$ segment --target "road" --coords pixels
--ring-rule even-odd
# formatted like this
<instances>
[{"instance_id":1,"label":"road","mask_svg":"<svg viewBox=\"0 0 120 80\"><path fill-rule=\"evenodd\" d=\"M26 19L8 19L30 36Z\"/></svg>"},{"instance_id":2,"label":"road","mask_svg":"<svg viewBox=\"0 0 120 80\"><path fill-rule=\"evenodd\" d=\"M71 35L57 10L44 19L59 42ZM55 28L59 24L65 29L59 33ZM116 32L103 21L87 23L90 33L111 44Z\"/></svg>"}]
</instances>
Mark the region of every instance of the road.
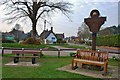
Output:
<instances>
[{"instance_id":1,"label":"road","mask_svg":"<svg viewBox=\"0 0 120 80\"><path fill-rule=\"evenodd\" d=\"M42 51L44 55L57 56L58 56L58 51ZM69 56L69 53L72 52L77 52L75 51L60 51L60 56ZM4 54L11 54L12 52L12 50L4 50ZM0 48L0 54L2 54L2 50ZM62 49L63 49L63 48L62 47Z\"/></svg>"},{"instance_id":2,"label":"road","mask_svg":"<svg viewBox=\"0 0 120 80\"><path fill-rule=\"evenodd\" d=\"M98 50L105 51L109 52L109 58L112 58L114 56L119 57L120 55L120 50L115 50L117 49L113 50L115 49L102 48L98 48L100 49ZM58 56L58 51L42 51L44 55L57 56ZM69 53L72 52L77 52L75 51L71 51L65 50L67 51L60 51L60 56L69 56ZM70 49L72 48L67 48L59 46L53 46L54 48L61 49ZM6 53L11 54L12 52L12 50L4 50L5 55ZM2 52L2 50L0 50L0 55ZM116 53L117 53L117 54L116 55Z\"/></svg>"},{"instance_id":3,"label":"road","mask_svg":"<svg viewBox=\"0 0 120 80\"><path fill-rule=\"evenodd\" d=\"M115 49L113 48L101 47L96 47L101 51L107 51L109 54L109 58L113 58L111 57L116 56L118 58L120 58L120 48ZM82 44L83 45L79 44L69 43L69 45L78 46L84 46L86 48L91 48L91 46L89 46Z\"/></svg>"},{"instance_id":4,"label":"road","mask_svg":"<svg viewBox=\"0 0 120 80\"><path fill-rule=\"evenodd\" d=\"M112 58L114 56L118 58L120 58L120 49L116 49L108 48L103 47L102 49L102 47L98 49L101 51L105 51L109 52L109 57Z\"/></svg>"}]
</instances>

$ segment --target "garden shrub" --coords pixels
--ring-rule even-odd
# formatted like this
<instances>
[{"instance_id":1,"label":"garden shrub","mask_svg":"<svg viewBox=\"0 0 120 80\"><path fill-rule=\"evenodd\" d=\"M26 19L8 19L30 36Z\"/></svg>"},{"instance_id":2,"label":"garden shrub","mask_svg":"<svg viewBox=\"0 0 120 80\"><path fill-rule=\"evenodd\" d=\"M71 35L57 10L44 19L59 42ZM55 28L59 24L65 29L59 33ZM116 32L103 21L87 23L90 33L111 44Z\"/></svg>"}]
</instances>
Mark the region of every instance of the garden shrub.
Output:
<instances>
[{"instance_id":1,"label":"garden shrub","mask_svg":"<svg viewBox=\"0 0 120 80\"><path fill-rule=\"evenodd\" d=\"M120 42L119 44L120 38L120 34L117 34L117 35L103 36L101 36L97 37L97 45L100 46L109 46L120 47Z\"/></svg>"},{"instance_id":2,"label":"garden shrub","mask_svg":"<svg viewBox=\"0 0 120 80\"><path fill-rule=\"evenodd\" d=\"M81 44L84 44L85 42L85 40L79 40L80 45Z\"/></svg>"},{"instance_id":3,"label":"garden shrub","mask_svg":"<svg viewBox=\"0 0 120 80\"><path fill-rule=\"evenodd\" d=\"M74 52L72 52L68 54L71 56L71 57L77 53Z\"/></svg>"},{"instance_id":4,"label":"garden shrub","mask_svg":"<svg viewBox=\"0 0 120 80\"><path fill-rule=\"evenodd\" d=\"M2 43L16 43L14 41L10 40L2 40Z\"/></svg>"},{"instance_id":5,"label":"garden shrub","mask_svg":"<svg viewBox=\"0 0 120 80\"><path fill-rule=\"evenodd\" d=\"M66 43L66 41L61 39L57 39L57 43Z\"/></svg>"},{"instance_id":6,"label":"garden shrub","mask_svg":"<svg viewBox=\"0 0 120 80\"><path fill-rule=\"evenodd\" d=\"M91 46L92 44L92 42L86 42L86 45Z\"/></svg>"},{"instance_id":7,"label":"garden shrub","mask_svg":"<svg viewBox=\"0 0 120 80\"><path fill-rule=\"evenodd\" d=\"M39 39L33 40L33 38L31 37L28 38L24 41L20 43L23 44L34 44L38 45L41 44L41 40Z\"/></svg>"},{"instance_id":8,"label":"garden shrub","mask_svg":"<svg viewBox=\"0 0 120 80\"><path fill-rule=\"evenodd\" d=\"M43 52L41 52L40 57L43 57L44 56Z\"/></svg>"}]
</instances>

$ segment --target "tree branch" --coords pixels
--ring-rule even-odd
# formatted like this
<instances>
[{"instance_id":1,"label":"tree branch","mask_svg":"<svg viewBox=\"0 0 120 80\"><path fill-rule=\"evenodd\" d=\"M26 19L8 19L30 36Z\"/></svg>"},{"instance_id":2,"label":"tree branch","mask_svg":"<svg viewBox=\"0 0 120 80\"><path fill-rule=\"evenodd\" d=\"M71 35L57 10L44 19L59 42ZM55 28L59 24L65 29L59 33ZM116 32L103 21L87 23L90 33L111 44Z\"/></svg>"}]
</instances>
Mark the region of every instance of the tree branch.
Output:
<instances>
[{"instance_id":1,"label":"tree branch","mask_svg":"<svg viewBox=\"0 0 120 80\"><path fill-rule=\"evenodd\" d=\"M38 15L37 20L38 20L44 12L49 12L51 10L44 10Z\"/></svg>"}]
</instances>

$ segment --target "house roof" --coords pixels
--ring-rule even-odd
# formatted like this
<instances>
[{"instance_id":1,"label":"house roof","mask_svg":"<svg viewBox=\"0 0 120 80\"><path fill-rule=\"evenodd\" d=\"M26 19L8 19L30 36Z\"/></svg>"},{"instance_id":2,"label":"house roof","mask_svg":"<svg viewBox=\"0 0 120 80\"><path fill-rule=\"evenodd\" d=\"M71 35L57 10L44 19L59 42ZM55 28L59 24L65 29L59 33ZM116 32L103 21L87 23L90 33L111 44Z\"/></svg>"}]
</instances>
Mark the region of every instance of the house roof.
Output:
<instances>
[{"instance_id":1,"label":"house roof","mask_svg":"<svg viewBox=\"0 0 120 80\"><path fill-rule=\"evenodd\" d=\"M54 32L50 30L48 31L49 30L44 30L40 35L40 36L42 39L46 39L49 35L51 33L52 33L56 36Z\"/></svg>"},{"instance_id":2,"label":"house roof","mask_svg":"<svg viewBox=\"0 0 120 80\"><path fill-rule=\"evenodd\" d=\"M64 39L64 33L62 34L56 34L57 39Z\"/></svg>"},{"instance_id":3,"label":"house roof","mask_svg":"<svg viewBox=\"0 0 120 80\"><path fill-rule=\"evenodd\" d=\"M51 27L51 30L47 31L49 30L44 30L40 35L40 36L42 39L46 39L49 35L51 33L53 33L55 37L59 39L63 39L64 37L64 33L62 34L55 34L53 31L53 27Z\"/></svg>"},{"instance_id":4,"label":"house roof","mask_svg":"<svg viewBox=\"0 0 120 80\"><path fill-rule=\"evenodd\" d=\"M46 39L50 33L50 31L46 30L44 30L40 35L41 38Z\"/></svg>"}]
</instances>

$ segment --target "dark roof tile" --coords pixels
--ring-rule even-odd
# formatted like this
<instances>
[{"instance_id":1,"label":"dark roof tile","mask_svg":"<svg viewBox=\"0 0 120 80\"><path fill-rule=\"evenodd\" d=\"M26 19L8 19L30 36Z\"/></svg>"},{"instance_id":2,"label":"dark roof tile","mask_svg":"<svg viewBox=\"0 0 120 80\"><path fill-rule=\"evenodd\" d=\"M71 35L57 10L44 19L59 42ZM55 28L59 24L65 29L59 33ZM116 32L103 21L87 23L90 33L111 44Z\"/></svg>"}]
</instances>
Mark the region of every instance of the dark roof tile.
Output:
<instances>
[{"instance_id":1,"label":"dark roof tile","mask_svg":"<svg viewBox=\"0 0 120 80\"><path fill-rule=\"evenodd\" d=\"M56 34L56 37L59 39L64 39L64 34Z\"/></svg>"}]
</instances>

